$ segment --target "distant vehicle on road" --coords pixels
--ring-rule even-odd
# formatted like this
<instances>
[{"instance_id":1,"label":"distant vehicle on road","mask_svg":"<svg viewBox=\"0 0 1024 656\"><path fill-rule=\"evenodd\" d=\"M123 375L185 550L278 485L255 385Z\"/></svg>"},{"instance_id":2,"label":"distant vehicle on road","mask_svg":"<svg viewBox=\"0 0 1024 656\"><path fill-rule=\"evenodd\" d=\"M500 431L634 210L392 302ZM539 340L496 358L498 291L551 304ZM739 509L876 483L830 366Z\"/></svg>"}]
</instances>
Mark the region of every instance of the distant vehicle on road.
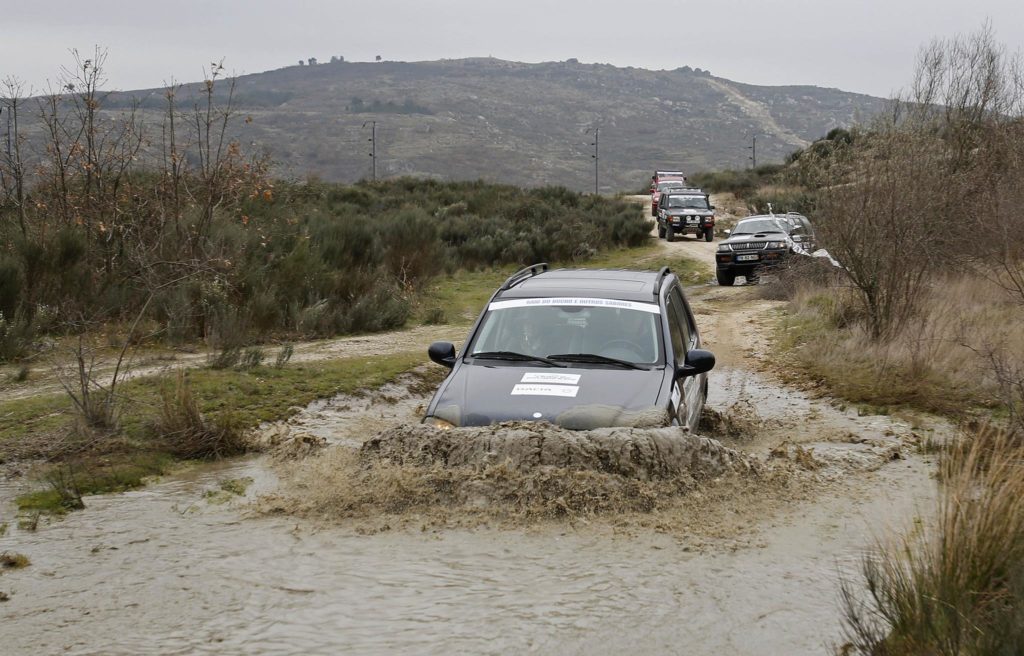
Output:
<instances>
[{"instance_id":1,"label":"distant vehicle on road","mask_svg":"<svg viewBox=\"0 0 1024 656\"><path fill-rule=\"evenodd\" d=\"M755 282L761 270L782 264L793 250L789 232L793 228L790 223L775 215L760 215L749 217L738 222L727 238L719 244L716 254L716 276L720 285L732 286L739 275L745 277L748 283Z\"/></svg>"},{"instance_id":2,"label":"distant vehicle on road","mask_svg":"<svg viewBox=\"0 0 1024 656\"><path fill-rule=\"evenodd\" d=\"M715 221L714 206L710 204L709 195L698 188L669 189L660 194L657 213L658 235L671 243L677 235L694 234L698 239L703 238L708 242L713 241Z\"/></svg>"},{"instance_id":3,"label":"distant vehicle on road","mask_svg":"<svg viewBox=\"0 0 1024 656\"><path fill-rule=\"evenodd\" d=\"M702 349L695 320L679 280L667 267L657 271L588 270L572 269L549 270L546 264L536 264L512 275L494 294L472 328L461 355L448 341L431 344L428 353L432 361L452 369L428 406L423 422L442 429L463 426L480 426L505 421L549 421L570 430L614 426L676 425L695 432L707 395L707 372L714 368L714 354Z\"/></svg>"},{"instance_id":4,"label":"distant vehicle on road","mask_svg":"<svg viewBox=\"0 0 1024 656\"><path fill-rule=\"evenodd\" d=\"M681 181L672 180L660 182L652 192L652 199L651 216L658 216L660 199L663 194L669 192L676 192L681 191L687 188L685 183Z\"/></svg>"},{"instance_id":5,"label":"distant vehicle on road","mask_svg":"<svg viewBox=\"0 0 1024 656\"><path fill-rule=\"evenodd\" d=\"M681 182L685 184L687 181L686 177L683 171L679 170L656 170L652 178L652 182L651 186L652 190L656 187L659 182L671 181L672 180Z\"/></svg>"},{"instance_id":6,"label":"distant vehicle on road","mask_svg":"<svg viewBox=\"0 0 1024 656\"><path fill-rule=\"evenodd\" d=\"M652 181L650 189L652 202L651 216L657 216L659 197L662 192L677 188L685 188L687 185L686 177L682 171L656 171L652 177Z\"/></svg>"}]
</instances>

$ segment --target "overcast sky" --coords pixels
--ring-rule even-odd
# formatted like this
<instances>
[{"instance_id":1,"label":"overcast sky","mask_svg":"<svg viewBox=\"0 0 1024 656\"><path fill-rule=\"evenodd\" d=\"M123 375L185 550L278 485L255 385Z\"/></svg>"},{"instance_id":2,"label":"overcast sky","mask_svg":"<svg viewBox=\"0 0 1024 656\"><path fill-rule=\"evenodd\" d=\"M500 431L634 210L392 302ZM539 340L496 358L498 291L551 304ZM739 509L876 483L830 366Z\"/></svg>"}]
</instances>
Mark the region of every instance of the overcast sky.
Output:
<instances>
[{"instance_id":1,"label":"overcast sky","mask_svg":"<svg viewBox=\"0 0 1024 656\"><path fill-rule=\"evenodd\" d=\"M353 0L179 0L154 3L145 0L33 1L0 0L0 79L13 75L40 92L71 59L69 49L91 53L97 44L107 50L107 89L130 89L160 86L172 77L183 82L201 79L204 65L223 59L227 70L241 74L280 68L312 56L324 61L337 54L354 61L372 60L374 56L407 61L482 56L532 62L577 58L581 61L668 70L685 65L708 69L715 75L756 85L811 84L885 96L909 83L918 47L932 39L976 30L986 18L991 20L998 39L1014 51L1024 45L1024 3L1020 0L791 0L654 0L642 3L622 0Z\"/></svg>"}]
</instances>

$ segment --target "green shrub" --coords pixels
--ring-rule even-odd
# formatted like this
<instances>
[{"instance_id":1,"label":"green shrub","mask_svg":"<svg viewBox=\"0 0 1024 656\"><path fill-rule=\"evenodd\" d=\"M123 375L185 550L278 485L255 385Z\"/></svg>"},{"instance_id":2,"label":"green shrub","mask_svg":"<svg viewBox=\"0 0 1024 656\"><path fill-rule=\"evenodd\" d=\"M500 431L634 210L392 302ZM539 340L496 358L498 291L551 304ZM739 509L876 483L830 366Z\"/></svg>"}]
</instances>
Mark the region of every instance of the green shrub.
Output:
<instances>
[{"instance_id":1,"label":"green shrub","mask_svg":"<svg viewBox=\"0 0 1024 656\"><path fill-rule=\"evenodd\" d=\"M134 186L135 203L121 230L101 233L59 223L52 214L33 215L31 224L52 237L40 240L0 231L8 246L0 261L0 310L7 321L0 330L0 358L18 357L32 342L33 328L66 332L69 317L87 317L90 322L131 322L142 307L154 333L174 344L202 338L219 351L212 366L236 367L244 345L269 338L324 337L353 332L391 329L402 325L410 315L409 300L438 274L547 261L582 261L602 250L642 244L649 238L650 223L626 200L578 194L563 187L527 189L478 181L452 182L404 178L342 186L309 179L302 183L275 181L270 201L260 193L217 208L207 228L199 208L186 203L176 223L155 212L165 200L159 187Z\"/></svg>"},{"instance_id":2,"label":"green shrub","mask_svg":"<svg viewBox=\"0 0 1024 656\"><path fill-rule=\"evenodd\" d=\"M0 256L0 316L13 317L18 307L22 297L22 278L20 266L14 258L7 256Z\"/></svg>"}]
</instances>

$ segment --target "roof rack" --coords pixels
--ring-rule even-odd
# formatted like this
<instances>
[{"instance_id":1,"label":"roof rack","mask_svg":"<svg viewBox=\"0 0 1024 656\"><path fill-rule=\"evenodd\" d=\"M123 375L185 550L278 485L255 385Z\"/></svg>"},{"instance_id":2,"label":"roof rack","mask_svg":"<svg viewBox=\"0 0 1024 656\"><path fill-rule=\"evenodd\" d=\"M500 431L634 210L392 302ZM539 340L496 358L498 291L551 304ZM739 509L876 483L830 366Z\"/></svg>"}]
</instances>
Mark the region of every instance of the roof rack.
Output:
<instances>
[{"instance_id":1,"label":"roof rack","mask_svg":"<svg viewBox=\"0 0 1024 656\"><path fill-rule=\"evenodd\" d=\"M663 282L671 272L669 266L663 266L659 271L656 277L655 281L653 294L655 298L658 298Z\"/></svg>"},{"instance_id":2,"label":"roof rack","mask_svg":"<svg viewBox=\"0 0 1024 656\"><path fill-rule=\"evenodd\" d=\"M544 272L548 271L549 267L547 263L539 263L524 268L516 272L505 281L499 289L502 291L509 289L526 279L537 275Z\"/></svg>"}]
</instances>

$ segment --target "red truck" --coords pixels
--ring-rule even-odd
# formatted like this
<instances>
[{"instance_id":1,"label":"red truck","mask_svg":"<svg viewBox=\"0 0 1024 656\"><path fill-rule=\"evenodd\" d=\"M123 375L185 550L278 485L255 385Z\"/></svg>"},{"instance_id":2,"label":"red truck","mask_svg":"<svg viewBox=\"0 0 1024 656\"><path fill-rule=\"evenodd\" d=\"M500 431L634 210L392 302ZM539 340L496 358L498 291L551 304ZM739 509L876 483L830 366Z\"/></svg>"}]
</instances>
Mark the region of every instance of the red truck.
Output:
<instances>
[{"instance_id":1,"label":"red truck","mask_svg":"<svg viewBox=\"0 0 1024 656\"><path fill-rule=\"evenodd\" d=\"M681 171L656 170L652 178L650 190L652 201L651 216L657 216L658 210L659 195L664 192L674 188L682 188L687 186L687 182L685 174Z\"/></svg>"}]
</instances>

